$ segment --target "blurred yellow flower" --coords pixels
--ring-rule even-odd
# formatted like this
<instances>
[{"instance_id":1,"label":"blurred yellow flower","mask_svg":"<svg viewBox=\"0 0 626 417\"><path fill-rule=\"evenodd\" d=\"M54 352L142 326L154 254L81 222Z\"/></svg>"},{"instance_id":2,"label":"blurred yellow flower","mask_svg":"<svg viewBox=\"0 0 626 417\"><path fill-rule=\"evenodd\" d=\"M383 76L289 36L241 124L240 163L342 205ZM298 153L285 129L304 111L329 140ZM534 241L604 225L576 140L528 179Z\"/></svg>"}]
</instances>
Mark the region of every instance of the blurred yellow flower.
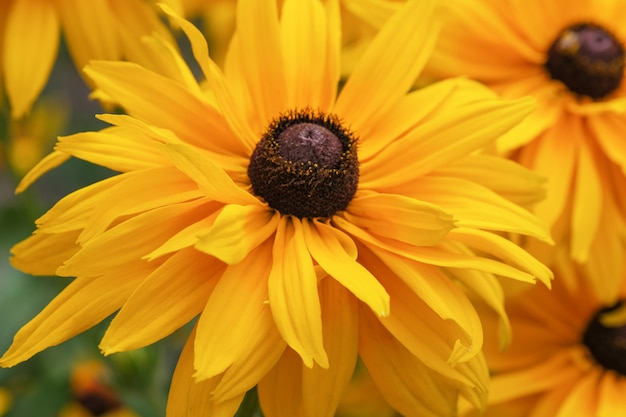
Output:
<instances>
[{"instance_id":1,"label":"blurred yellow flower","mask_svg":"<svg viewBox=\"0 0 626 417\"><path fill-rule=\"evenodd\" d=\"M487 360L494 375L491 380L488 407L483 417L502 417L605 416L626 416L626 285L626 275L622 272L583 268L574 264L565 257L561 257L554 269L555 279L553 291L538 286L509 301L507 305L513 332L513 341L509 349L503 352L486 342ZM620 284L606 301L602 302L588 282L606 280L616 281ZM478 415L471 411L466 416Z\"/></svg>"},{"instance_id":2,"label":"blurred yellow flower","mask_svg":"<svg viewBox=\"0 0 626 417\"><path fill-rule=\"evenodd\" d=\"M625 234L626 204L623 191L626 187L626 151L624 137L626 133L626 83L622 82L624 75L624 44L626 40L626 27L621 23L626 16L626 3L620 0L584 0L574 3L562 1L482 0L452 0L442 2L443 29L426 72L443 77L466 75L488 85L504 98L515 98L531 95L537 98L539 106L525 121L498 142L499 151L548 178L547 198L536 207L537 216L551 227L555 241L567 248L571 256L579 262L586 262L593 246L607 246L611 248L601 260L612 264L610 270L616 270L619 257L612 256ZM602 230L600 225L602 217L610 217L611 228Z\"/></svg>"},{"instance_id":3,"label":"blurred yellow flower","mask_svg":"<svg viewBox=\"0 0 626 417\"><path fill-rule=\"evenodd\" d=\"M12 118L19 118L28 112L47 82L57 55L61 28L73 61L80 72L90 59L107 59L114 60L125 57L145 65L149 64L143 53L142 36L151 34L155 31L166 37L171 36L156 14L155 5L143 0L1 0L0 8L0 84L4 83L4 88L10 103Z\"/></svg>"},{"instance_id":4,"label":"blurred yellow flower","mask_svg":"<svg viewBox=\"0 0 626 417\"><path fill-rule=\"evenodd\" d=\"M0 416L4 416L9 410L11 406L12 400L12 396L11 394L7 389L0 387Z\"/></svg>"},{"instance_id":5,"label":"blurred yellow flower","mask_svg":"<svg viewBox=\"0 0 626 417\"><path fill-rule=\"evenodd\" d=\"M478 153L530 113L533 100L499 101L490 90L464 79L450 80L408 94L436 39L435 1L411 0L380 30L338 95L341 27L339 1L285 0L280 15L274 2L240 0L237 11L237 25L224 74L209 58L207 44L198 30L167 7L163 9L186 34L210 90L201 87L178 55L173 54L170 78L129 62L92 62L86 71L101 92L126 110L129 115L102 115L111 128L59 138L55 155L72 155L121 173L66 196L37 222L38 231L13 248L12 265L30 274L77 277L41 313L19 331L0 364L11 367L46 348L62 342L118 311L100 345L105 354L139 348L157 341L199 316L174 372L168 403L168 416L234 415L246 391L256 384L265 416L332 416L359 355L388 403L406 416L453 416L459 394L479 407L483 404L488 376L481 354L482 326L466 292L481 299L499 314L504 331L508 324L495 274L533 284L537 278L549 285L552 273L522 249L500 236L500 232L514 232L551 240L534 216L503 196L532 201L542 195L541 180L513 162ZM46 160L28 176L26 183L50 168Z\"/></svg>"}]
</instances>

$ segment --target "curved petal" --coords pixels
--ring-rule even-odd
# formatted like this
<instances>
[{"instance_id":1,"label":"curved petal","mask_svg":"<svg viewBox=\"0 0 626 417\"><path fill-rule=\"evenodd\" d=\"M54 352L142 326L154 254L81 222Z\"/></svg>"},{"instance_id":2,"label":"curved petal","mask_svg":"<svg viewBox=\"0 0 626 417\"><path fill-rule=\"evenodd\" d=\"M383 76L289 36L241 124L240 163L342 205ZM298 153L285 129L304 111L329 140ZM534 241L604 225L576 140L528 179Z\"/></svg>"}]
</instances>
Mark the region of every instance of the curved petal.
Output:
<instances>
[{"instance_id":1,"label":"curved petal","mask_svg":"<svg viewBox=\"0 0 626 417\"><path fill-rule=\"evenodd\" d=\"M417 246L426 246L433 245L441 241L454 226L454 222L452 216L433 204L400 195L376 193L358 193L351 202L343 216L346 220L375 235Z\"/></svg>"},{"instance_id":2,"label":"curved petal","mask_svg":"<svg viewBox=\"0 0 626 417\"><path fill-rule=\"evenodd\" d=\"M189 337L181 354L174 372L167 401L166 417L196 417L201 416L224 417L232 417L236 412L243 399L244 393L230 399L217 403L210 400L210 395L222 378L218 376L207 380L197 381L193 378L195 353L194 348L194 342L197 338L196 327Z\"/></svg>"},{"instance_id":3,"label":"curved petal","mask_svg":"<svg viewBox=\"0 0 626 417\"><path fill-rule=\"evenodd\" d=\"M329 33L326 26L326 19L324 13L324 7L321 2L310 0L285 0L283 4L280 23L280 39L282 43L283 56L288 108L319 108L321 96L327 86L323 84L326 71L327 45L327 37Z\"/></svg>"},{"instance_id":4,"label":"curved petal","mask_svg":"<svg viewBox=\"0 0 626 417\"><path fill-rule=\"evenodd\" d=\"M106 274L95 277L80 277L75 279L34 318L21 329L15 336L13 343L0 360L0 366L9 367L28 359L37 353L49 347L57 345L94 326L120 308L135 288L151 271L151 267L136 267L110 274Z\"/></svg>"},{"instance_id":5,"label":"curved petal","mask_svg":"<svg viewBox=\"0 0 626 417\"><path fill-rule=\"evenodd\" d=\"M11 255L10 262L12 266L21 271L32 275L49 276L55 275L58 268L66 261L72 257L81 248L76 242L81 230L70 230L70 231L50 233L41 232L37 232L26 239L18 243L11 248Z\"/></svg>"},{"instance_id":6,"label":"curved petal","mask_svg":"<svg viewBox=\"0 0 626 417\"><path fill-rule=\"evenodd\" d=\"M356 256L356 247L351 238L332 226L318 221L303 221L304 236L308 250L317 263L330 275L371 308L378 316L387 316L389 312L389 297L383 286L379 283L375 276L355 260Z\"/></svg>"},{"instance_id":7,"label":"curved petal","mask_svg":"<svg viewBox=\"0 0 626 417\"><path fill-rule=\"evenodd\" d=\"M221 168L214 163L210 158L188 145L167 144L166 149L168 155L176 166L198 184L198 187L211 199L228 204L257 205L262 204L259 200L236 184L230 176Z\"/></svg>"},{"instance_id":8,"label":"curved petal","mask_svg":"<svg viewBox=\"0 0 626 417\"><path fill-rule=\"evenodd\" d=\"M273 261L268 281L269 297L270 306L278 329L289 346L300 355L305 366L312 368L315 362L324 368L329 368L328 359L323 345L321 307L319 299L317 278L311 256L307 250L301 220L289 216L285 216L280 219L274 242L272 257Z\"/></svg>"},{"instance_id":9,"label":"curved petal","mask_svg":"<svg viewBox=\"0 0 626 417\"><path fill-rule=\"evenodd\" d=\"M201 312L225 267L223 263L189 248L173 255L151 273L136 289L124 304L109 326L100 344L101 351L106 355L122 351L126 351L143 347L162 339L190 321Z\"/></svg>"},{"instance_id":10,"label":"curved petal","mask_svg":"<svg viewBox=\"0 0 626 417\"><path fill-rule=\"evenodd\" d=\"M324 347L328 355L329 365L328 370L317 366L302 369L302 396L303 408L307 417L333 417L343 392L351 378L357 362L358 342L358 305L352 294L333 279L325 278L320 282L319 289L321 302L324 340Z\"/></svg>"},{"instance_id":11,"label":"curved petal","mask_svg":"<svg viewBox=\"0 0 626 417\"><path fill-rule=\"evenodd\" d=\"M368 371L372 376L381 393L392 406L403 415L410 417L451 417L456 416L456 403L458 395L458 389L453 382L433 371L411 353L391 335L384 328L370 312L362 308L360 333L359 351L362 359Z\"/></svg>"},{"instance_id":12,"label":"curved petal","mask_svg":"<svg viewBox=\"0 0 626 417\"><path fill-rule=\"evenodd\" d=\"M277 212L260 205L243 206L234 204L227 204L219 213L210 227L198 235L198 240L195 245L196 249L216 257L227 264L234 265L241 261L253 250L272 235L277 229L281 215Z\"/></svg>"},{"instance_id":13,"label":"curved petal","mask_svg":"<svg viewBox=\"0 0 626 417\"><path fill-rule=\"evenodd\" d=\"M372 120L387 113L411 87L425 63L434 45L440 23L434 18L435 0L410 0L389 19L372 42L348 79L337 99L334 111L341 116L352 129L363 136L374 126Z\"/></svg>"},{"instance_id":14,"label":"curved petal","mask_svg":"<svg viewBox=\"0 0 626 417\"><path fill-rule=\"evenodd\" d=\"M54 151L45 157L22 178L16 188L16 194L21 193L40 177L49 171L57 167L70 159L70 155L58 151Z\"/></svg>"},{"instance_id":15,"label":"curved petal","mask_svg":"<svg viewBox=\"0 0 626 417\"><path fill-rule=\"evenodd\" d=\"M285 417L305 417L305 412L302 401L302 386L301 382L302 368L302 362L297 353L290 349L286 349L278 362L265 376L258 384L258 392L260 404L264 414L268 416Z\"/></svg>"},{"instance_id":16,"label":"curved petal","mask_svg":"<svg viewBox=\"0 0 626 417\"><path fill-rule=\"evenodd\" d=\"M215 287L199 319L197 327L198 335L195 340L195 356L194 367L196 371L194 377L198 380L205 380L223 372L236 361L240 358L245 349L241 348L251 339L250 333L258 331L255 326L263 312L267 301L267 278L269 274L272 260L269 243L260 246L241 262L236 265L228 266L226 270Z\"/></svg>"},{"instance_id":17,"label":"curved petal","mask_svg":"<svg viewBox=\"0 0 626 417\"><path fill-rule=\"evenodd\" d=\"M6 90L11 106L11 113L13 118L18 118L27 113L45 85L53 66L59 43L59 22L54 2L34 0L14 0L7 19L4 37L4 45L0 50L3 54L4 76Z\"/></svg>"}]
</instances>

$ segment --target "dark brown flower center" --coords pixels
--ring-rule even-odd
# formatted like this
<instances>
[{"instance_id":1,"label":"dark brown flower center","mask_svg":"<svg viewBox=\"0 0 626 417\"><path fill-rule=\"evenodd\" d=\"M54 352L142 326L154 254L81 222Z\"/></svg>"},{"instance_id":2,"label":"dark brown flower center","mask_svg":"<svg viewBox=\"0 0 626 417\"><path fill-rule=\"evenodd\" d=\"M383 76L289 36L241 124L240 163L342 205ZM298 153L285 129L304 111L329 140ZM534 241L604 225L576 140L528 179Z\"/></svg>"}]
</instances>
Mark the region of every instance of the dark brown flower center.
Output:
<instances>
[{"instance_id":1,"label":"dark brown flower center","mask_svg":"<svg viewBox=\"0 0 626 417\"><path fill-rule=\"evenodd\" d=\"M624 47L615 36L602 27L591 23L581 23L570 26L561 32L549 49L545 67L553 79L563 82L569 90L578 95L590 97L595 100L602 99L617 89L622 81L624 69Z\"/></svg>"},{"instance_id":2,"label":"dark brown flower center","mask_svg":"<svg viewBox=\"0 0 626 417\"><path fill-rule=\"evenodd\" d=\"M269 206L283 214L296 216L302 218L327 218L346 208L356 192L359 176L359 166L356 149L356 140L351 132L344 128L337 117L307 110L289 112L272 121L251 155L248 173L254 193L265 200Z\"/></svg>"},{"instance_id":3,"label":"dark brown flower center","mask_svg":"<svg viewBox=\"0 0 626 417\"><path fill-rule=\"evenodd\" d=\"M614 311L623 306L623 300L613 306L600 309L593 317L588 324L583 336L583 342L596 362L606 369L610 369L626 376L626 325L611 327L602 324L601 319L604 314Z\"/></svg>"}]
</instances>

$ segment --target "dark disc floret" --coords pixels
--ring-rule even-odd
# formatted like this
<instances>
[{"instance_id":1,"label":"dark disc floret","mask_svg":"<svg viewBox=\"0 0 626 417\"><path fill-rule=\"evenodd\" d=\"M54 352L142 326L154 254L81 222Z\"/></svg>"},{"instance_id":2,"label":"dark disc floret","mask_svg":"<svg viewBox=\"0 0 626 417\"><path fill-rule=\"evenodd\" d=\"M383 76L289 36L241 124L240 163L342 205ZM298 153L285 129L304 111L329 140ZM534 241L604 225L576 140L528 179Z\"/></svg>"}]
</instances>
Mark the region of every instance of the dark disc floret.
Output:
<instances>
[{"instance_id":1,"label":"dark disc floret","mask_svg":"<svg viewBox=\"0 0 626 417\"><path fill-rule=\"evenodd\" d=\"M624 47L618 39L606 29L601 26L591 23L578 23L567 28L560 33L550 47L547 56L545 67L552 78L563 82L571 92L581 96L587 96L595 100L602 99L616 90L621 84L624 71Z\"/></svg>"},{"instance_id":2,"label":"dark disc floret","mask_svg":"<svg viewBox=\"0 0 626 417\"><path fill-rule=\"evenodd\" d=\"M283 214L304 218L327 218L346 208L352 199L358 186L359 170L355 137L349 130L343 127L337 116L305 109L286 113L271 122L251 155L248 173L253 192L267 202L269 206Z\"/></svg>"},{"instance_id":3,"label":"dark disc floret","mask_svg":"<svg viewBox=\"0 0 626 417\"><path fill-rule=\"evenodd\" d=\"M604 314L614 311L623 306L624 300L622 300L613 306L600 309L592 318L589 322L583 336L583 341L595 361L604 368L616 371L620 374L626 376L626 325L611 327L602 324L601 319Z\"/></svg>"}]
</instances>

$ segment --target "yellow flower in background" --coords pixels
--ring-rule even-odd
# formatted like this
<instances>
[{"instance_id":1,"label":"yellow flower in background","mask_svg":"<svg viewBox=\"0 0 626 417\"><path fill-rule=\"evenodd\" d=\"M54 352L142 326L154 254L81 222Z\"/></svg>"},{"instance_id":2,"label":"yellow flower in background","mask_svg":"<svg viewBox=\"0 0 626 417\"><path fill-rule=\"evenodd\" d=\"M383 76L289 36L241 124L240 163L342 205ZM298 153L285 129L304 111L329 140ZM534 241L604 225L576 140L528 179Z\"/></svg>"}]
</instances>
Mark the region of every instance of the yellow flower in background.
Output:
<instances>
[{"instance_id":1,"label":"yellow flower in background","mask_svg":"<svg viewBox=\"0 0 626 417\"><path fill-rule=\"evenodd\" d=\"M0 387L0 416L4 416L10 409L12 401L12 397L11 393L7 389Z\"/></svg>"},{"instance_id":2,"label":"yellow flower in background","mask_svg":"<svg viewBox=\"0 0 626 417\"><path fill-rule=\"evenodd\" d=\"M492 417L615 416L626 415L626 289L626 275L618 271L608 271L603 268L583 270L563 256L554 268L555 278L552 292L538 286L508 301L507 306L513 332L513 341L508 350L501 352L490 343L485 343L488 363L493 372L487 410L482 416ZM606 279L621 283L604 303L588 283ZM477 415L471 411L466 416Z\"/></svg>"},{"instance_id":3,"label":"yellow flower in background","mask_svg":"<svg viewBox=\"0 0 626 417\"><path fill-rule=\"evenodd\" d=\"M612 263L611 270L616 270L619 256L613 256L624 236L624 222L626 206L623 194L625 188L626 150L623 138L626 133L626 85L624 81L624 43L626 39L626 27L621 22L626 16L626 3L619 0L588 0L572 3L562 1L480 0L450 0L442 3L443 30L425 73L444 77L465 75L484 83L506 99L532 95L538 99L538 108L521 124L498 142L498 150L548 178L547 198L536 207L536 214L551 227L555 241L567 248L571 256L579 262L586 262L593 246L609 246L603 261ZM601 218L611 215L612 228L601 231Z\"/></svg>"},{"instance_id":4,"label":"yellow flower in background","mask_svg":"<svg viewBox=\"0 0 626 417\"><path fill-rule=\"evenodd\" d=\"M4 83L4 90L10 102L12 118L19 118L28 112L47 82L57 55L61 29L74 63L80 72L90 59L107 59L114 60L125 57L145 65L150 65L143 53L142 36L151 34L155 31L168 38L169 33L158 17L154 6L143 0L2 0L0 8L0 84Z\"/></svg>"},{"instance_id":5,"label":"yellow flower in background","mask_svg":"<svg viewBox=\"0 0 626 417\"><path fill-rule=\"evenodd\" d=\"M246 391L257 385L261 405L266 416L332 416L359 355L386 400L405 416L454 416L459 394L480 408L483 404L488 376L481 352L483 327L467 294L480 299L499 314L504 344L508 325L497 275L531 283L538 279L549 285L552 272L499 233L514 232L551 240L535 218L517 204L541 198L542 180L513 162L479 153L531 112L532 99L501 101L488 89L464 79L449 80L408 94L434 43L438 31L433 1L411 0L380 30L338 95L341 25L339 1L285 0L280 16L274 2L239 1L236 31L224 74L208 57L207 43L197 29L165 6L164 10L186 34L209 89L201 88L179 55L171 55L170 77L129 62L92 62L86 71L102 94L125 109L129 115L101 115L112 127L60 138L55 153L86 160L121 173L68 195L37 221L38 231L12 249L14 266L30 274L77 277L36 317L19 331L0 364L10 367L89 328L117 311L100 345L105 354L140 348L157 341L198 317L174 373L168 403L168 416L234 415ZM27 178L21 188L51 167L45 159Z\"/></svg>"}]
</instances>

